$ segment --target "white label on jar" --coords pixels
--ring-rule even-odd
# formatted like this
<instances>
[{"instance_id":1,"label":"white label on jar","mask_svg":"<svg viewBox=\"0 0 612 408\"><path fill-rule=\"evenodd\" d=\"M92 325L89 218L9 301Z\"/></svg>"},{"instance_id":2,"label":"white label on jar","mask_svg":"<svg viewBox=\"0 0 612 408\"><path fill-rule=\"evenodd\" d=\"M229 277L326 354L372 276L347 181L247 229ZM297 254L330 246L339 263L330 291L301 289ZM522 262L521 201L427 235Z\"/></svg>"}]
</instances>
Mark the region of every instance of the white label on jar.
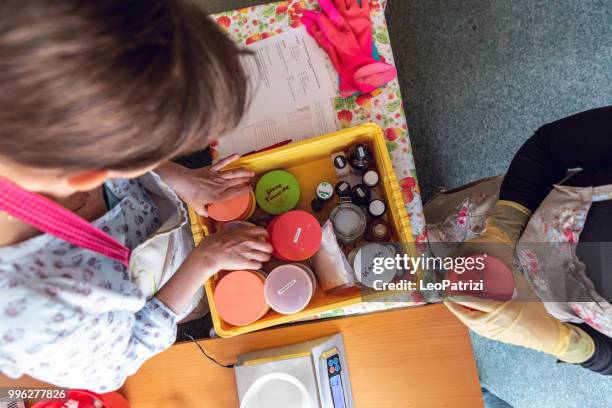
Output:
<instances>
[{"instance_id":1,"label":"white label on jar","mask_svg":"<svg viewBox=\"0 0 612 408\"><path fill-rule=\"evenodd\" d=\"M288 282L288 283L278 290L277 294L280 295L282 295L296 284L298 282L294 279Z\"/></svg>"},{"instance_id":2,"label":"white label on jar","mask_svg":"<svg viewBox=\"0 0 612 408\"><path fill-rule=\"evenodd\" d=\"M295 235L294 234L293 243L297 243L301 234L303 228L299 227L298 228Z\"/></svg>"},{"instance_id":3,"label":"white label on jar","mask_svg":"<svg viewBox=\"0 0 612 408\"><path fill-rule=\"evenodd\" d=\"M385 211L386 209L385 203L380 200L373 200L372 202L371 200L369 207L370 213L374 216L378 216L382 215Z\"/></svg>"},{"instance_id":4,"label":"white label on jar","mask_svg":"<svg viewBox=\"0 0 612 408\"><path fill-rule=\"evenodd\" d=\"M379 178L377 173L373 171L369 171L364 175L363 180L365 184L371 187L377 184Z\"/></svg>"}]
</instances>

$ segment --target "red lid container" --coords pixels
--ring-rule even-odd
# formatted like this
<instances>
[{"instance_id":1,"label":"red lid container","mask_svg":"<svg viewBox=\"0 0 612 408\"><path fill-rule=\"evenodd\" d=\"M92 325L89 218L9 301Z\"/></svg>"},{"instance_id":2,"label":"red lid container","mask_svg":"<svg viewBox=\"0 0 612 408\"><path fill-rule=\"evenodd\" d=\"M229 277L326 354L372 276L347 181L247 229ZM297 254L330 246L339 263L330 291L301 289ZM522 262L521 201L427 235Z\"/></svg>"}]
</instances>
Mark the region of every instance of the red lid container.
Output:
<instances>
[{"instance_id":1,"label":"red lid container","mask_svg":"<svg viewBox=\"0 0 612 408\"><path fill-rule=\"evenodd\" d=\"M33 408L64 408L69 406L73 406L81 408L130 408L128 401L121 395L117 391L100 395L86 390L74 390L66 390L63 397L59 399L42 401L38 402L31 406Z\"/></svg>"},{"instance_id":2,"label":"red lid container","mask_svg":"<svg viewBox=\"0 0 612 408\"><path fill-rule=\"evenodd\" d=\"M283 214L272 220L268 226L269 239L274 248L274 254L277 258L290 261L301 261L309 258L317 252L321 244L322 234L321 227L317 219L307 212L300 210L294 210Z\"/></svg>"}]
</instances>

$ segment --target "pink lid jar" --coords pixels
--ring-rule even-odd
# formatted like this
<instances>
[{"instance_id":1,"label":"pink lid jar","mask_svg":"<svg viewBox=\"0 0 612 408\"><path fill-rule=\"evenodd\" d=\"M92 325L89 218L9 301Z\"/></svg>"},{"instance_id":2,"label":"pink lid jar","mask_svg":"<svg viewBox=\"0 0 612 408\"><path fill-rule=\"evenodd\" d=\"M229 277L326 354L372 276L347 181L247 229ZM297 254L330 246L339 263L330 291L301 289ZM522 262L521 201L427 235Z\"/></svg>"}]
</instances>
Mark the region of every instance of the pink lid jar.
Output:
<instances>
[{"instance_id":1,"label":"pink lid jar","mask_svg":"<svg viewBox=\"0 0 612 408\"><path fill-rule=\"evenodd\" d=\"M305 265L297 264L286 264L274 268L267 276L264 287L264 294L267 301L271 308L281 314L291 314L296 313L304 309L310 301L314 293L316 286L316 282L312 273Z\"/></svg>"}]
</instances>

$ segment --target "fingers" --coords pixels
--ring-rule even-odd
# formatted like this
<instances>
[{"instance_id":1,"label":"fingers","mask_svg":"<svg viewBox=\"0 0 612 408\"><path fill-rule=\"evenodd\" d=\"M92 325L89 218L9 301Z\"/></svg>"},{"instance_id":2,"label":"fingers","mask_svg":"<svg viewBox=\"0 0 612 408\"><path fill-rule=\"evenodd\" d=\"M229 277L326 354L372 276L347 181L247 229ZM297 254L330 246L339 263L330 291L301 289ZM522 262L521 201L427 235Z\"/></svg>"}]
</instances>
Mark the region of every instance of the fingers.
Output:
<instances>
[{"instance_id":1,"label":"fingers","mask_svg":"<svg viewBox=\"0 0 612 408\"><path fill-rule=\"evenodd\" d=\"M196 213L200 216L204 217L208 217L208 215L207 204L200 204L202 205L194 206L193 208Z\"/></svg>"},{"instance_id":2,"label":"fingers","mask_svg":"<svg viewBox=\"0 0 612 408\"><path fill-rule=\"evenodd\" d=\"M226 166L231 163L239 159L241 155L237 154L232 155L222 159L210 168L214 171L219 171Z\"/></svg>"},{"instance_id":3,"label":"fingers","mask_svg":"<svg viewBox=\"0 0 612 408\"><path fill-rule=\"evenodd\" d=\"M245 194L246 194L252 191L252 187L248 184L240 184L240 185L227 188L228 189L224 190L222 194L220 194L221 199L217 201L222 201Z\"/></svg>"},{"instance_id":4,"label":"fingers","mask_svg":"<svg viewBox=\"0 0 612 408\"><path fill-rule=\"evenodd\" d=\"M462 305L454 302L444 302L444 304L449 310L452 313L462 321L466 323L465 319L469 317L476 317L481 316L483 312L473 310Z\"/></svg>"},{"instance_id":5,"label":"fingers","mask_svg":"<svg viewBox=\"0 0 612 408\"><path fill-rule=\"evenodd\" d=\"M321 31L323 36L327 39L333 39L336 41L345 39L342 35L342 29L337 26L333 21L324 14L320 14L317 21L319 27ZM334 42L332 45L336 43Z\"/></svg>"},{"instance_id":6,"label":"fingers","mask_svg":"<svg viewBox=\"0 0 612 408\"><path fill-rule=\"evenodd\" d=\"M301 20L309 33L315 40L318 44L327 54L336 70L341 71L340 63L338 55L334 47L331 43L325 36L321 30L318 21L319 16L323 16L319 13L316 13L308 10L305 11Z\"/></svg>"},{"instance_id":7,"label":"fingers","mask_svg":"<svg viewBox=\"0 0 612 408\"><path fill-rule=\"evenodd\" d=\"M238 266L239 265L237 269L240 268L240 269L257 270L261 269L263 265L263 263L259 261L253 259L249 259L244 257L240 257L237 261Z\"/></svg>"},{"instance_id":8,"label":"fingers","mask_svg":"<svg viewBox=\"0 0 612 408\"><path fill-rule=\"evenodd\" d=\"M249 177L245 177L241 178L238 178L226 180L223 181L223 186L227 187L227 188L236 186L245 185L250 185L251 178Z\"/></svg>"},{"instance_id":9,"label":"fingers","mask_svg":"<svg viewBox=\"0 0 612 408\"><path fill-rule=\"evenodd\" d=\"M333 0L333 5L341 12L345 11L349 7L346 3L351 1L349 0Z\"/></svg>"},{"instance_id":10,"label":"fingers","mask_svg":"<svg viewBox=\"0 0 612 408\"><path fill-rule=\"evenodd\" d=\"M319 45L323 47L322 43L328 41L323 35L318 24L317 20L320 13L317 13L310 10L306 10L303 14L301 21L308 31L317 42Z\"/></svg>"},{"instance_id":11,"label":"fingers","mask_svg":"<svg viewBox=\"0 0 612 408\"><path fill-rule=\"evenodd\" d=\"M322 10L325 14L337 28L341 29L346 23L342 15L339 11L334 5L331 0L319 0L319 4ZM345 1L341 0L339 1Z\"/></svg>"},{"instance_id":12,"label":"fingers","mask_svg":"<svg viewBox=\"0 0 612 408\"><path fill-rule=\"evenodd\" d=\"M252 250L251 251L247 251L242 254L243 258L247 259L251 261L256 261L262 263L268 262L270 260L271 256L270 254L258 251Z\"/></svg>"},{"instance_id":13,"label":"fingers","mask_svg":"<svg viewBox=\"0 0 612 408\"><path fill-rule=\"evenodd\" d=\"M504 304L501 302L490 300L480 300L476 298L469 296L455 296L453 297L449 297L450 303L453 303L457 308L461 307L465 309L469 309L475 311L487 313L492 312Z\"/></svg>"},{"instance_id":14,"label":"fingers","mask_svg":"<svg viewBox=\"0 0 612 408\"><path fill-rule=\"evenodd\" d=\"M238 168L236 169L228 170L220 172L218 175L221 178L225 180L240 178L251 178L255 176L255 173L251 171L247 170L243 168Z\"/></svg>"},{"instance_id":15,"label":"fingers","mask_svg":"<svg viewBox=\"0 0 612 408\"><path fill-rule=\"evenodd\" d=\"M264 240L257 239L255 240L245 241L244 244L246 247L256 251L268 254L268 255L272 253L273 249L273 246L268 242Z\"/></svg>"},{"instance_id":16,"label":"fingers","mask_svg":"<svg viewBox=\"0 0 612 408\"><path fill-rule=\"evenodd\" d=\"M370 0L357 0L360 2L361 10L362 14L367 15L369 18L370 14ZM348 0L346 1L350 1L352 0Z\"/></svg>"},{"instance_id":17,"label":"fingers","mask_svg":"<svg viewBox=\"0 0 612 408\"><path fill-rule=\"evenodd\" d=\"M262 227L246 227L243 229L238 230L249 236L258 238L261 237L267 237L268 233L266 229Z\"/></svg>"}]
</instances>

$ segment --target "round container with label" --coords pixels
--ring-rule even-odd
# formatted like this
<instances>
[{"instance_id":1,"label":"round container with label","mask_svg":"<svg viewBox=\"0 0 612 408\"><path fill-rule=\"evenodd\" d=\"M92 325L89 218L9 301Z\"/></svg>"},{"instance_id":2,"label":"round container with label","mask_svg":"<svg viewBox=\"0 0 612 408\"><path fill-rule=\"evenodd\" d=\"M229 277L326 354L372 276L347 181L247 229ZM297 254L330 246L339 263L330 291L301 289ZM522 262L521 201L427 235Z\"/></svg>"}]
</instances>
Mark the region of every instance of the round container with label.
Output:
<instances>
[{"instance_id":1,"label":"round container with label","mask_svg":"<svg viewBox=\"0 0 612 408\"><path fill-rule=\"evenodd\" d=\"M385 214L386 210L386 206L384 202L382 200L378 199L372 199L368 204L367 210L369 215L373 217L373 218L377 218L381 217Z\"/></svg>"},{"instance_id":2,"label":"round container with label","mask_svg":"<svg viewBox=\"0 0 612 408\"><path fill-rule=\"evenodd\" d=\"M256 206L253 193L249 192L220 202L209 204L208 209L209 217L217 221L224 222L239 220L244 220L251 216Z\"/></svg>"},{"instance_id":3,"label":"round container with label","mask_svg":"<svg viewBox=\"0 0 612 408\"><path fill-rule=\"evenodd\" d=\"M322 201L326 201L330 200L333 196L334 192L334 186L330 183L326 181L322 181L324 182L319 183L316 188L316 197Z\"/></svg>"},{"instance_id":4,"label":"round container with label","mask_svg":"<svg viewBox=\"0 0 612 408\"><path fill-rule=\"evenodd\" d=\"M351 186L348 182L344 181L340 181L336 184L335 189L335 193L340 197L349 197L351 193Z\"/></svg>"},{"instance_id":5,"label":"round container with label","mask_svg":"<svg viewBox=\"0 0 612 408\"><path fill-rule=\"evenodd\" d=\"M332 153L332 162L334 166L335 171L338 177L343 177L348 175L350 171L348 164L348 160L343 152Z\"/></svg>"},{"instance_id":6,"label":"round container with label","mask_svg":"<svg viewBox=\"0 0 612 408\"><path fill-rule=\"evenodd\" d=\"M321 244L322 234L321 227L318 220L312 215L302 210L293 210L279 216L272 220L268 226L269 239L274 248L274 254L278 259L293 261L302 261L311 257L317 252Z\"/></svg>"},{"instance_id":7,"label":"round container with label","mask_svg":"<svg viewBox=\"0 0 612 408\"><path fill-rule=\"evenodd\" d=\"M371 188L373 188L377 186L379 181L379 177L378 173L374 170L367 170L369 171L365 172L362 178L362 183Z\"/></svg>"},{"instance_id":8,"label":"round container with label","mask_svg":"<svg viewBox=\"0 0 612 408\"><path fill-rule=\"evenodd\" d=\"M330 215L330 220L334 228L334 232L339 240L347 244L357 241L363 234L366 227L366 217L364 212L357 206L351 203L342 203L333 209Z\"/></svg>"},{"instance_id":9,"label":"round container with label","mask_svg":"<svg viewBox=\"0 0 612 408\"><path fill-rule=\"evenodd\" d=\"M359 175L363 175L373 163L374 159L371 151L366 145L362 144L353 144L348 150L347 158L352 172Z\"/></svg>"},{"instance_id":10,"label":"round container with label","mask_svg":"<svg viewBox=\"0 0 612 408\"><path fill-rule=\"evenodd\" d=\"M262 176L257 183L255 190L256 201L262 210L270 214L280 214L292 210L298 203L300 196L300 188L297 179L289 172L282 170L275 170L267 173Z\"/></svg>"},{"instance_id":11,"label":"round container with label","mask_svg":"<svg viewBox=\"0 0 612 408\"><path fill-rule=\"evenodd\" d=\"M351 194L350 194L352 202L357 205L366 205L370 200L371 196L371 192L369 188L363 184L359 184L354 186L351 190Z\"/></svg>"},{"instance_id":12,"label":"round container with label","mask_svg":"<svg viewBox=\"0 0 612 408\"><path fill-rule=\"evenodd\" d=\"M272 309L283 314L291 314L296 313L304 309L310 301L314 293L315 289L312 278L302 267L296 264L286 264L274 268L268 275L265 282L264 289L265 298Z\"/></svg>"},{"instance_id":13,"label":"round container with label","mask_svg":"<svg viewBox=\"0 0 612 408\"><path fill-rule=\"evenodd\" d=\"M353 251L350 255L349 260L353 266L355 273L356 279L364 286L375 289L380 289L382 283L389 283L394 279L397 273L397 269L394 260L396 252L394 246L375 243L370 243ZM385 260L390 258L394 261L388 261L385 265Z\"/></svg>"},{"instance_id":14,"label":"round container with label","mask_svg":"<svg viewBox=\"0 0 612 408\"><path fill-rule=\"evenodd\" d=\"M217 284L214 291L214 302L220 317L228 323L237 326L242 326L250 324L256 321L267 313L269 306L264 295L264 278L259 271L236 271L228 273Z\"/></svg>"},{"instance_id":15,"label":"round container with label","mask_svg":"<svg viewBox=\"0 0 612 408\"><path fill-rule=\"evenodd\" d=\"M387 242L391 239L392 231L391 226L385 221L381 219L374 219L367 225L364 237L367 241L374 242Z\"/></svg>"}]
</instances>

